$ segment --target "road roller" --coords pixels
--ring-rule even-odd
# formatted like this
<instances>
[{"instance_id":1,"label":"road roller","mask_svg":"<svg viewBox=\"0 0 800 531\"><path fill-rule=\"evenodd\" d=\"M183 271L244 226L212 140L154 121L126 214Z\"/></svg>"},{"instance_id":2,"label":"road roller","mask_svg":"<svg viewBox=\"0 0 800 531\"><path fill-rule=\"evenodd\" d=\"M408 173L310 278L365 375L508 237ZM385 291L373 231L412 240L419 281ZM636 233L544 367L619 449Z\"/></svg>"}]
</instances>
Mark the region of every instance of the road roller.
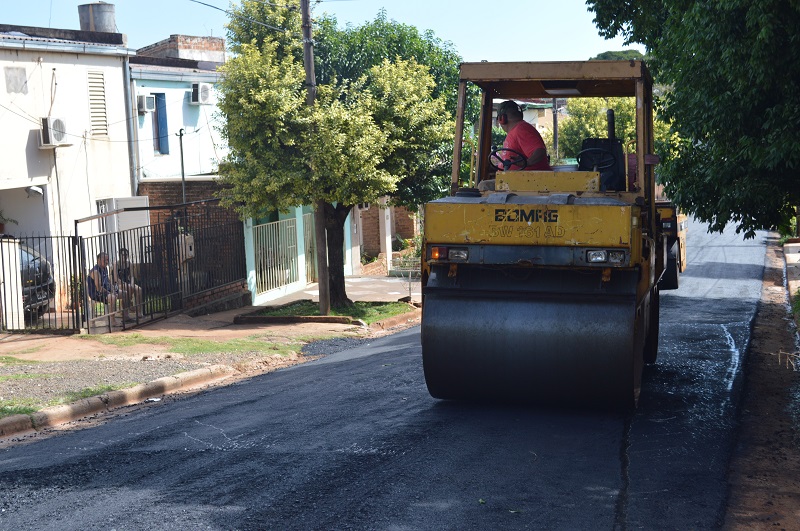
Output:
<instances>
[{"instance_id":1,"label":"road roller","mask_svg":"<svg viewBox=\"0 0 800 531\"><path fill-rule=\"evenodd\" d=\"M667 266L667 239L655 195L652 80L643 61L587 61L581 62L465 63L461 64L451 190L448 196L423 205L421 356L427 387L433 398L455 400L508 400L563 405L604 405L635 407L639 397L643 364L657 361L660 289L672 289L669 282L658 286ZM575 164L555 165L546 171L527 170L523 156L492 147L491 130L499 101L551 103L570 97L631 97L636 101L636 138L625 145L615 136L612 111L608 113L608 135L585 139ZM480 88L481 108L475 133L477 146L469 182L460 182L464 128L469 84ZM517 171L506 162L516 157Z\"/></svg>"}]
</instances>

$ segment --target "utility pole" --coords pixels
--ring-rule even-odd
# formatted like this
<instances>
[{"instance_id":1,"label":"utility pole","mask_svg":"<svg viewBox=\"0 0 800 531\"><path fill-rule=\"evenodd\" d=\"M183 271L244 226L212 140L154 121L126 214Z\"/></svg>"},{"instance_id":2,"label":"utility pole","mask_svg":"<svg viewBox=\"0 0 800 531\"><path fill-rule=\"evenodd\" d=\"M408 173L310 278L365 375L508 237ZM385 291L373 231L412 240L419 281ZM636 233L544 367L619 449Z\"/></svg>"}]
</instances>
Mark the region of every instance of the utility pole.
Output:
<instances>
[{"instance_id":1,"label":"utility pole","mask_svg":"<svg viewBox=\"0 0 800 531\"><path fill-rule=\"evenodd\" d=\"M319 305L320 315L328 315L330 311L330 298L325 221L325 202L317 199L315 213L315 237L317 252L317 278L319 293ZM307 103L311 108L315 104L316 86L314 66L313 46L310 15L310 0L301 0L301 16L306 84L307 88Z\"/></svg>"},{"instance_id":2,"label":"utility pole","mask_svg":"<svg viewBox=\"0 0 800 531\"><path fill-rule=\"evenodd\" d=\"M179 137L180 153L181 168L182 186L182 201L185 205L186 201L185 173L184 166L183 138L185 132L182 127L177 134L175 135Z\"/></svg>"}]
</instances>

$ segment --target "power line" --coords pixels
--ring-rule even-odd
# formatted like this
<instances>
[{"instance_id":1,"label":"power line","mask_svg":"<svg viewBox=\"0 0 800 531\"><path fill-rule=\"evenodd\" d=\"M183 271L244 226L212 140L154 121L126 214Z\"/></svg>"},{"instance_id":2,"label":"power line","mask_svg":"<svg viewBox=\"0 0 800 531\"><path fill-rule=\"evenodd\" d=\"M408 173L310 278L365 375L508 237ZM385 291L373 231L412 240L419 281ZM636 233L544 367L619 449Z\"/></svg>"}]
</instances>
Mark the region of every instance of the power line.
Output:
<instances>
[{"instance_id":1,"label":"power line","mask_svg":"<svg viewBox=\"0 0 800 531\"><path fill-rule=\"evenodd\" d=\"M203 5L223 12L227 14L232 17L240 18L276 31L286 32L288 30L278 27L269 25L254 19L237 14L210 4L208 4L199 0L189 0L189 1Z\"/></svg>"}]
</instances>

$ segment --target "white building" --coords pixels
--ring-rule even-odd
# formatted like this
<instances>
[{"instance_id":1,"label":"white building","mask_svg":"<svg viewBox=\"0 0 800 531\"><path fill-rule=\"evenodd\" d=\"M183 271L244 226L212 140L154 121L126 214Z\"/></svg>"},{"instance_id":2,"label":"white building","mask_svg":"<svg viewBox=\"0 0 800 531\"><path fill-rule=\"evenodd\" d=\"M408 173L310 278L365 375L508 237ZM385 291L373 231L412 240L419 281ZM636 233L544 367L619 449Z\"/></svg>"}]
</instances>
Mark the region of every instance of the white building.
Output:
<instances>
[{"instance_id":1,"label":"white building","mask_svg":"<svg viewBox=\"0 0 800 531\"><path fill-rule=\"evenodd\" d=\"M11 234L63 234L73 232L74 220L96 214L98 202L109 198L134 196L134 174L130 161L131 112L125 105L129 88L127 62L134 51L127 48L125 34L0 25L0 158L0 211L4 217L16 220L18 224L6 223L4 231Z\"/></svg>"}]
</instances>

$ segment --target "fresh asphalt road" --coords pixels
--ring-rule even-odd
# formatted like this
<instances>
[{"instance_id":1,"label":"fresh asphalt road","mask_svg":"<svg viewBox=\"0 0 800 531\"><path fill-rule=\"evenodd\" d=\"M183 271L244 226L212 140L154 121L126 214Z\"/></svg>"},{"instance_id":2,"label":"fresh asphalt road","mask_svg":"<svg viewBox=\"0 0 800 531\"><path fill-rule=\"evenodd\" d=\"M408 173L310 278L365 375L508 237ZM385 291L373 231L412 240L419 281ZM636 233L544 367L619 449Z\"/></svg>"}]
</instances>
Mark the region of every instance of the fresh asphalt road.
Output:
<instances>
[{"instance_id":1,"label":"fresh asphalt road","mask_svg":"<svg viewBox=\"0 0 800 531\"><path fill-rule=\"evenodd\" d=\"M107 424L0 451L0 529L389 529L394 530L716 528L725 512L726 474L742 383L742 366L761 285L765 257L764 233L747 242L732 232L710 236L703 225L692 223L689 236L689 265L678 291L663 293L659 364L647 370L639 409L633 415L440 402L427 395L421 367L419 327L330 355L318 361L115 418Z\"/></svg>"}]
</instances>

